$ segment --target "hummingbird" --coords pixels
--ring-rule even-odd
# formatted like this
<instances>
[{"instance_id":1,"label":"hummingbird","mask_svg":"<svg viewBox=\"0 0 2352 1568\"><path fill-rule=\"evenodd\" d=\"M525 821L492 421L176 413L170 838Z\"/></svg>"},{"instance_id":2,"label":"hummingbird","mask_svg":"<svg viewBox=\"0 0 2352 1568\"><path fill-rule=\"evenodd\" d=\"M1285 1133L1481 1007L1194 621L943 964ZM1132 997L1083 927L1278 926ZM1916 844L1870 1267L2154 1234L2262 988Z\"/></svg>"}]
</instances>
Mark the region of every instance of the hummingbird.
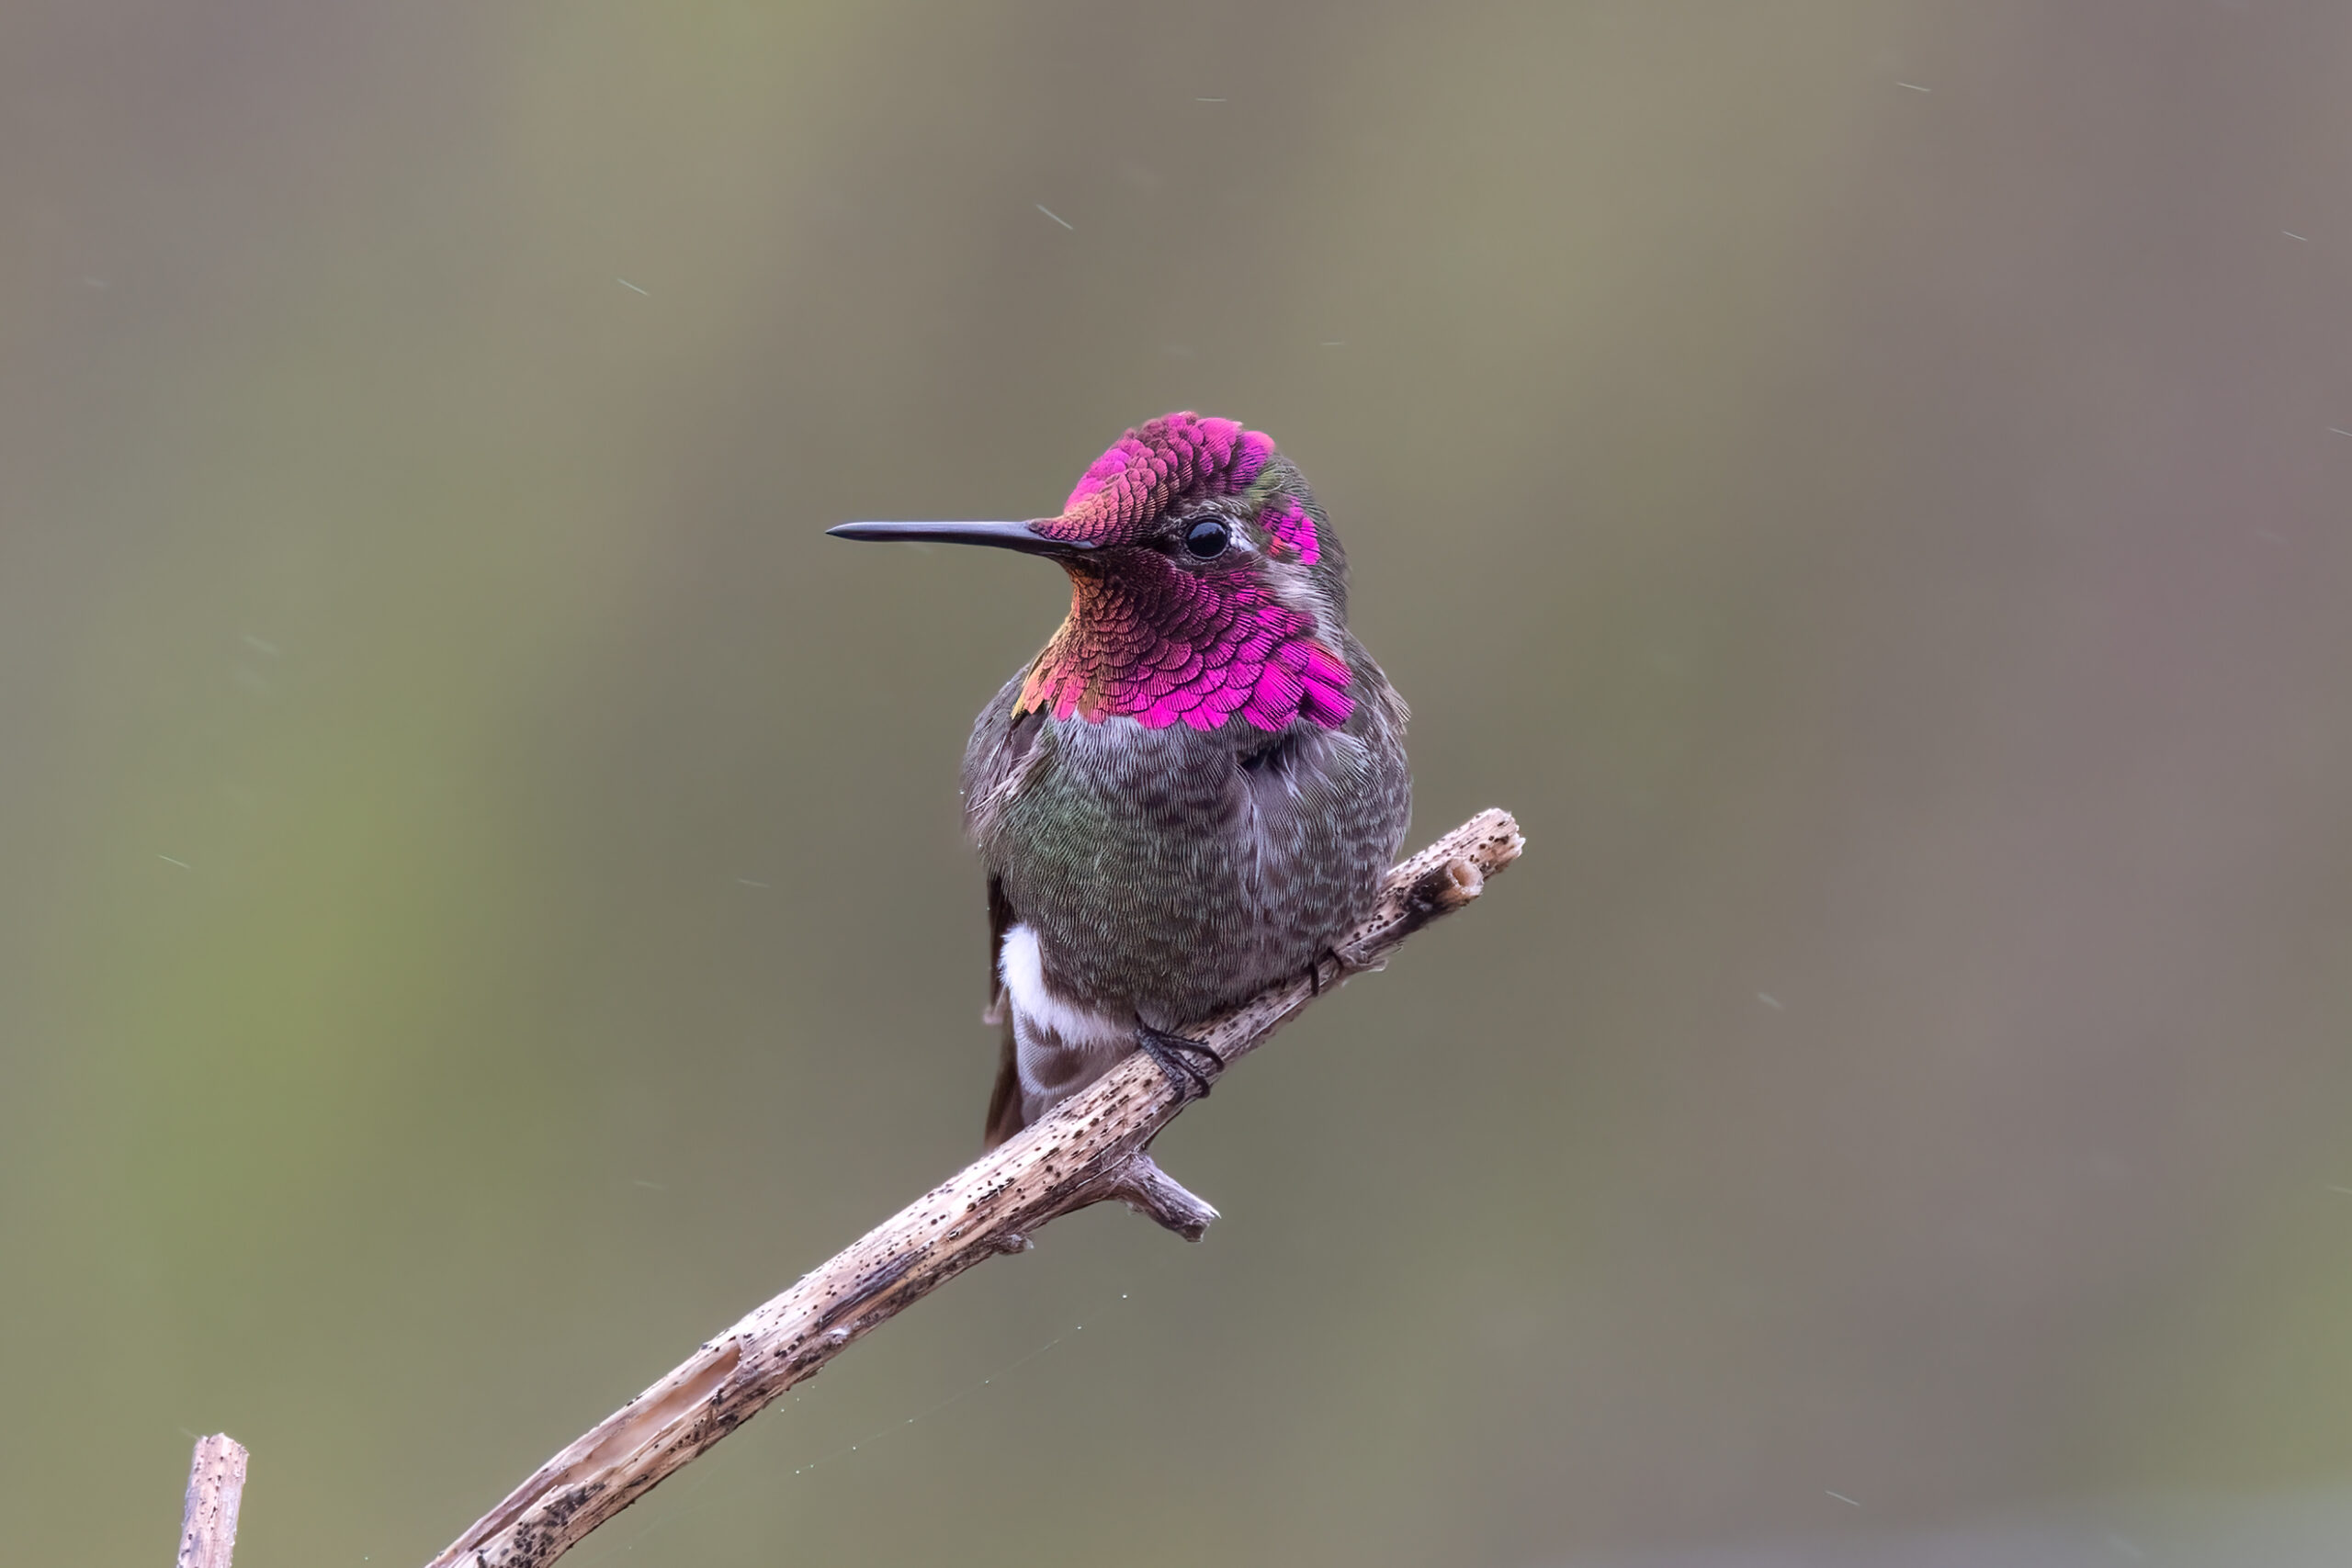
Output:
<instances>
[{"instance_id":1,"label":"hummingbird","mask_svg":"<svg viewBox=\"0 0 2352 1568\"><path fill-rule=\"evenodd\" d=\"M1408 825L1411 786L1403 740L1408 709L1347 625L1348 567L1339 540L1298 469L1265 434L1186 411L1133 427L1087 468L1057 515L1025 521L853 522L828 530L843 538L982 545L1043 557L1068 573L1073 598L1060 627L978 713L960 770L965 828L987 873L990 1021L1003 1032L985 1141L991 1149L1137 1049L1148 1054L1187 1098L1204 1093L1221 1060L1179 1031L1302 972L1319 988L1336 942L1369 911Z\"/></svg>"}]
</instances>

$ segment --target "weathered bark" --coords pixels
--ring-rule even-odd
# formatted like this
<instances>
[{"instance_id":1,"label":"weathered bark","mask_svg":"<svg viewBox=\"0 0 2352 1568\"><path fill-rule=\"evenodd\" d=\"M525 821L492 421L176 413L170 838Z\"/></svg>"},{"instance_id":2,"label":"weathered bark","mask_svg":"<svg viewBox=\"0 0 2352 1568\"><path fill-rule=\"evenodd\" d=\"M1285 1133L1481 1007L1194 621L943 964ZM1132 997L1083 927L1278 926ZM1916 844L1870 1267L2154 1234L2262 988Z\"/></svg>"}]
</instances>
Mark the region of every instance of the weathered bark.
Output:
<instances>
[{"instance_id":1,"label":"weathered bark","mask_svg":"<svg viewBox=\"0 0 2352 1568\"><path fill-rule=\"evenodd\" d=\"M553 1458L435 1558L429 1568L519 1568L548 1563L828 1361L851 1342L973 1265L1001 1252L1023 1250L1037 1229L1057 1216L1103 1200L1118 1200L1195 1240L1216 1213L1152 1165L1144 1149L1188 1101L1150 1060L1138 1054L877 1227L698 1349L690 1359ZM1378 968L1413 931L1477 897L1487 879L1516 860L1523 840L1509 813L1487 811L1391 871L1375 913L1340 943L1313 976L1302 975L1187 1032L1230 1064L1349 973Z\"/></svg>"},{"instance_id":2,"label":"weathered bark","mask_svg":"<svg viewBox=\"0 0 2352 1568\"><path fill-rule=\"evenodd\" d=\"M248 1450L223 1433L198 1438L193 1453L186 1495L176 1568L231 1568L243 1487L247 1471Z\"/></svg>"}]
</instances>

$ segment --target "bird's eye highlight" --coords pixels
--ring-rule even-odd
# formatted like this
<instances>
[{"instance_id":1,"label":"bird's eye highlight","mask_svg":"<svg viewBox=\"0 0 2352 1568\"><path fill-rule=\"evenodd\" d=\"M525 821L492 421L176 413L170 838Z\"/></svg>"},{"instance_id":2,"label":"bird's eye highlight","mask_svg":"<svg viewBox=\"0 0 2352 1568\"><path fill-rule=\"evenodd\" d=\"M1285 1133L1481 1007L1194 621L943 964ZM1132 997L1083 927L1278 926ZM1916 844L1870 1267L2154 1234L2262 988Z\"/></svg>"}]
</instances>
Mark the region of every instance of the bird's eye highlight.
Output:
<instances>
[{"instance_id":1,"label":"bird's eye highlight","mask_svg":"<svg viewBox=\"0 0 2352 1568\"><path fill-rule=\"evenodd\" d=\"M1204 520L1193 525L1185 535L1184 547L1193 558L1204 560L1215 558L1224 553L1230 542L1230 532L1226 524L1214 520Z\"/></svg>"}]
</instances>

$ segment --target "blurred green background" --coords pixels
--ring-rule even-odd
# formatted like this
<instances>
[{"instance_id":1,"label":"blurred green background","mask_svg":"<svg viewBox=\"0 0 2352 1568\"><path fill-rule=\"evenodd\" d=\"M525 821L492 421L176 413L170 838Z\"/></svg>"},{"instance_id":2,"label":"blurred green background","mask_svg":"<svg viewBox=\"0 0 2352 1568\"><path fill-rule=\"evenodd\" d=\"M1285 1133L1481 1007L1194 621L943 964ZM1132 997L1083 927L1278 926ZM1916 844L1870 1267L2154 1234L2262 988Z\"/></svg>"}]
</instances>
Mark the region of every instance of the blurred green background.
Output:
<instances>
[{"instance_id":1,"label":"blurred green background","mask_svg":"<svg viewBox=\"0 0 2352 1568\"><path fill-rule=\"evenodd\" d=\"M1067 592L1037 562L827 543L842 517L1035 515L1128 423L1189 406L1272 431L1318 486L1357 567L1356 625L1416 707L1417 843L1487 804L1520 813L1531 853L1484 905L1313 1014L1161 1141L1162 1160L1227 1214L1200 1248L1095 1210L927 1302L581 1548L582 1564L1921 1562L1937 1541L2041 1540L2011 1562L2192 1561L2226 1520L2233 1562L2280 1562L2352 1517L2352 16L2325 4L518 6L31 0L0 23L0 1503L12 1562L162 1562L194 1433L226 1428L254 1451L239 1564L418 1563L538 1462L714 1331L974 1154L995 1047L979 1023L983 918L953 786L969 715L1052 629Z\"/></svg>"}]
</instances>

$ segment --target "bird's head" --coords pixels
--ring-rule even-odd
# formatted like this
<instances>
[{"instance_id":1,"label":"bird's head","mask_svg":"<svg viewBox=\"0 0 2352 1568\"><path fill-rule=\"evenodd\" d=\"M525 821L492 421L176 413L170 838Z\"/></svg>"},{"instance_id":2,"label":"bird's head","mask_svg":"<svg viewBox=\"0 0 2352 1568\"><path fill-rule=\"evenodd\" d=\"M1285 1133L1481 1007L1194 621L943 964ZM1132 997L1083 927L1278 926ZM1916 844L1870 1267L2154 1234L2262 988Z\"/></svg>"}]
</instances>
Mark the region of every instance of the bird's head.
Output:
<instances>
[{"instance_id":1,"label":"bird's head","mask_svg":"<svg viewBox=\"0 0 2352 1568\"><path fill-rule=\"evenodd\" d=\"M1071 578L1074 597L1069 616L1029 669L1019 708L1096 722L1121 716L1155 728L1180 722L1204 730L1238 721L1273 732L1303 720L1331 728L1345 724L1354 705L1345 658L1346 564L1340 545L1297 470L1265 434L1229 421L1179 412L1131 429L1084 472L1058 515L1023 522L847 523L829 531L846 538L966 543L1007 547L1056 559Z\"/></svg>"}]
</instances>

